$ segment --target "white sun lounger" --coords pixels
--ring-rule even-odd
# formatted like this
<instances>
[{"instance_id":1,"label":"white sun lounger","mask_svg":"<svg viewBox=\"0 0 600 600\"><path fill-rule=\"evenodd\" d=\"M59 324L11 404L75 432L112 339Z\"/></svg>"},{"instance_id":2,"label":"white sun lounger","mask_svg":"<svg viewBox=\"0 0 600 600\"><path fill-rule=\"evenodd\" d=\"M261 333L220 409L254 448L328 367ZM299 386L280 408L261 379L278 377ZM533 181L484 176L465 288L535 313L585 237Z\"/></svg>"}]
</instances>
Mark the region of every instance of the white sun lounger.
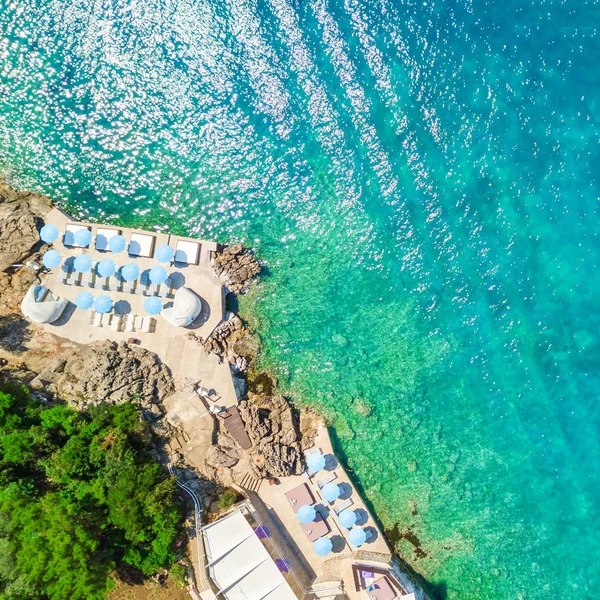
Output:
<instances>
[{"instance_id":1,"label":"white sun lounger","mask_svg":"<svg viewBox=\"0 0 600 600\"><path fill-rule=\"evenodd\" d=\"M113 315L110 313L105 313L101 315L101 326L106 327L110 325L112 318Z\"/></svg>"},{"instance_id":2,"label":"white sun lounger","mask_svg":"<svg viewBox=\"0 0 600 600\"><path fill-rule=\"evenodd\" d=\"M82 281L81 283L83 287L94 287L95 278L96 274L95 268L97 263L93 263L91 269L83 274Z\"/></svg>"},{"instance_id":3,"label":"white sun lounger","mask_svg":"<svg viewBox=\"0 0 600 600\"><path fill-rule=\"evenodd\" d=\"M90 227L82 225L72 224L67 224L66 229L63 240L63 244L68 247L84 247L75 243L74 237L75 233L79 230L90 230Z\"/></svg>"},{"instance_id":4,"label":"white sun lounger","mask_svg":"<svg viewBox=\"0 0 600 600\"><path fill-rule=\"evenodd\" d=\"M317 484L320 489L324 487L327 483L329 483L333 481L337 478L337 474L335 472L331 472L319 480L318 479Z\"/></svg>"},{"instance_id":5,"label":"white sun lounger","mask_svg":"<svg viewBox=\"0 0 600 600\"><path fill-rule=\"evenodd\" d=\"M337 515L341 514L340 513L348 508L353 505L353 501L351 497L346 500L335 506L334 505L334 510Z\"/></svg>"},{"instance_id":6,"label":"white sun lounger","mask_svg":"<svg viewBox=\"0 0 600 600\"><path fill-rule=\"evenodd\" d=\"M132 233L131 235L128 252L130 256L139 257L144 257L149 258L153 256L155 240L156 236L136 233Z\"/></svg>"},{"instance_id":7,"label":"white sun lounger","mask_svg":"<svg viewBox=\"0 0 600 600\"><path fill-rule=\"evenodd\" d=\"M92 325L95 327L100 327L102 324L102 314L95 312L93 312L93 318Z\"/></svg>"},{"instance_id":8,"label":"white sun lounger","mask_svg":"<svg viewBox=\"0 0 600 600\"><path fill-rule=\"evenodd\" d=\"M132 314L126 314L124 318L123 326L123 330L127 332L132 332L136 329L134 328L135 316Z\"/></svg>"},{"instance_id":9,"label":"white sun lounger","mask_svg":"<svg viewBox=\"0 0 600 600\"><path fill-rule=\"evenodd\" d=\"M107 278L109 283L108 287L109 291L115 292L119 292L121 291L123 282L115 275L114 275Z\"/></svg>"},{"instance_id":10,"label":"white sun lounger","mask_svg":"<svg viewBox=\"0 0 600 600\"><path fill-rule=\"evenodd\" d=\"M150 317L143 317L142 320L142 324L140 330L141 332L148 333L153 333L155 330L156 320Z\"/></svg>"},{"instance_id":11,"label":"white sun lounger","mask_svg":"<svg viewBox=\"0 0 600 600\"><path fill-rule=\"evenodd\" d=\"M109 243L111 238L121 233L121 231L117 229L107 228L98 228L96 231L95 249L103 252L109 250Z\"/></svg>"},{"instance_id":12,"label":"white sun lounger","mask_svg":"<svg viewBox=\"0 0 600 600\"><path fill-rule=\"evenodd\" d=\"M113 331L118 332L122 330L123 316L121 315L114 315L112 321L111 319L110 328Z\"/></svg>"},{"instance_id":13,"label":"white sun lounger","mask_svg":"<svg viewBox=\"0 0 600 600\"><path fill-rule=\"evenodd\" d=\"M183 240L177 240L174 259L174 263L179 263L197 265L199 261L200 243Z\"/></svg>"},{"instance_id":14,"label":"white sun lounger","mask_svg":"<svg viewBox=\"0 0 600 600\"><path fill-rule=\"evenodd\" d=\"M61 264L58 269L58 272L56 278L57 283L66 284L68 275L68 271L67 273L63 268Z\"/></svg>"},{"instance_id":15,"label":"white sun lounger","mask_svg":"<svg viewBox=\"0 0 600 600\"><path fill-rule=\"evenodd\" d=\"M141 316L137 315L136 314L134 322L134 326L136 331L141 330L143 323L143 319Z\"/></svg>"},{"instance_id":16,"label":"white sun lounger","mask_svg":"<svg viewBox=\"0 0 600 600\"><path fill-rule=\"evenodd\" d=\"M77 271L73 270L68 273L65 284L66 283L69 285L79 285L81 281L82 273L81 273Z\"/></svg>"},{"instance_id":17,"label":"white sun lounger","mask_svg":"<svg viewBox=\"0 0 600 600\"><path fill-rule=\"evenodd\" d=\"M166 298L170 293L171 291L171 287L172 283L170 279L168 279L162 284L161 284L158 290L158 296L162 298Z\"/></svg>"},{"instance_id":18,"label":"white sun lounger","mask_svg":"<svg viewBox=\"0 0 600 600\"><path fill-rule=\"evenodd\" d=\"M124 281L122 291L125 293L134 293L134 292L136 288L137 280L132 280L134 281Z\"/></svg>"}]
</instances>

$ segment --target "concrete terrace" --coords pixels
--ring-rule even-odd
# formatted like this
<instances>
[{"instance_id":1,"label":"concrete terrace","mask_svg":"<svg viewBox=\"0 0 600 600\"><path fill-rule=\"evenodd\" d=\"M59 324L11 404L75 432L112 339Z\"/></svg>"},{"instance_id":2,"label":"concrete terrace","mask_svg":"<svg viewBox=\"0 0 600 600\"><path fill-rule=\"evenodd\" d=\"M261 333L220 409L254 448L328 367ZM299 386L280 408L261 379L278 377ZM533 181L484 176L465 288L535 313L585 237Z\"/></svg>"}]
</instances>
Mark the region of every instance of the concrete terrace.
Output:
<instances>
[{"instance_id":1,"label":"concrete terrace","mask_svg":"<svg viewBox=\"0 0 600 600\"><path fill-rule=\"evenodd\" d=\"M171 401L183 405L197 418L207 411L200 399L192 397L194 386L201 381L203 386L216 390L221 397L221 405L234 406L238 401L228 366L213 355L207 355L201 346L187 335L191 332L205 339L223 319L225 298L222 282L215 276L212 266L217 248L216 243L160 233L76 221L59 209L54 208L45 218L45 223L56 226L61 234L52 246L65 260L86 253L94 263L109 257L119 266L132 262L138 265L142 272L160 264L153 256L154 249L161 244L167 244L175 248L179 241L201 244L197 264L172 263L166 266L175 288L184 286L194 291L202 299L202 311L197 320L189 327L176 327L158 315L154 318L157 326L153 332L133 331L116 331L108 327L97 327L90 324L91 311L78 309L73 303L81 291L88 291L95 295L108 294L115 302L114 313L145 316L144 303L148 296L120 291L107 291L98 287L92 288L86 286L62 283L57 280L59 269L53 269L43 276L43 282L54 294L71 301L64 314L58 321L43 326L47 331L77 343L85 344L108 339L119 342L133 338L139 341L139 345L155 353L170 369L176 382L177 392ZM118 254L96 248L99 230L113 230L124 236L128 243L137 236L154 236L150 256L130 256L126 250ZM93 240L87 249L65 244L63 235L68 224L90 228ZM173 298L162 299L167 303Z\"/></svg>"}]
</instances>

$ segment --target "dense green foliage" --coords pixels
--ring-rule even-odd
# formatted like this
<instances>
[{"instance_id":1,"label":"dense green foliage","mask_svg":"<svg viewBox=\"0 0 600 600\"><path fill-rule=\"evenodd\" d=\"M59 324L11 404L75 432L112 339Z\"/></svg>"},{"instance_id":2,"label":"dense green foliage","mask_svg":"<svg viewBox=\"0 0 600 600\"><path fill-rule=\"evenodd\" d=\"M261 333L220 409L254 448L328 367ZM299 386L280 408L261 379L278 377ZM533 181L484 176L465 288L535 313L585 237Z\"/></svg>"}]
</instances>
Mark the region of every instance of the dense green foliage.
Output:
<instances>
[{"instance_id":1,"label":"dense green foliage","mask_svg":"<svg viewBox=\"0 0 600 600\"><path fill-rule=\"evenodd\" d=\"M237 500L237 493L230 489L226 489L219 495L218 500L219 507L223 510L227 510L233 506Z\"/></svg>"},{"instance_id":2,"label":"dense green foliage","mask_svg":"<svg viewBox=\"0 0 600 600\"><path fill-rule=\"evenodd\" d=\"M22 387L0 388L0 599L92 600L104 597L112 582L109 576L117 565L125 563L148 575L172 564L174 540L181 515L175 500L175 484L151 458L148 452L151 436L134 405L102 406L89 413L80 413L62 405L44 407Z\"/></svg>"}]
</instances>

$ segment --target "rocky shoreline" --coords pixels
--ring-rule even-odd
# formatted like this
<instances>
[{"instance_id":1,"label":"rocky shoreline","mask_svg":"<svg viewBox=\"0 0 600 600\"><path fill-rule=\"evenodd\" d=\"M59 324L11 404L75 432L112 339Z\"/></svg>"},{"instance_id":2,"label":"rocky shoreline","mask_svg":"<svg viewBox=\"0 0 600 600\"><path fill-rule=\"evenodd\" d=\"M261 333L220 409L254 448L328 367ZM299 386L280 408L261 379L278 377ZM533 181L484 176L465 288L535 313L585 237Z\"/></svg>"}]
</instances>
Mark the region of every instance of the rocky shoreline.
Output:
<instances>
[{"instance_id":1,"label":"rocky shoreline","mask_svg":"<svg viewBox=\"0 0 600 600\"><path fill-rule=\"evenodd\" d=\"M46 332L42 328L23 319L20 313L20 302L31 284L41 282L36 270L25 266L29 261L40 262L45 246L39 237L39 229L44 225L44 217L53 207L52 201L44 196L15 189L0 182L0 365L0 380L19 380L50 401L59 400L81 410L102 402L114 403L135 402L139 407L142 417L152 423L156 434L161 440L162 460L172 459L172 442L180 433L165 417L166 412L163 401L175 392L175 383L167 366L161 363L155 354L138 346L108 341L77 344ZM187 336L201 345L207 354L214 354L229 365L238 397L241 417L253 445L243 466L257 479L277 477L300 473L304 470L303 450L311 445L311 437L315 431L315 415L302 415L275 391L276 385L267 374L255 372L259 346L255 335L235 313L228 312L225 319L206 340L191 332ZM260 273L261 265L250 250L238 244L219 248L214 264L215 274L225 281L229 294L244 293ZM193 479L207 479L224 486L231 485L235 480L232 469L238 465L244 454L226 432L218 430L204 463ZM193 470L175 454L180 474L190 480ZM198 481L197 489L217 489ZM210 502L214 498L212 493L206 500ZM251 369L254 374L250 380L248 374Z\"/></svg>"},{"instance_id":2,"label":"rocky shoreline","mask_svg":"<svg viewBox=\"0 0 600 600\"><path fill-rule=\"evenodd\" d=\"M21 381L47 401L64 401L81 410L102 402L114 403L133 402L138 405L142 418L150 422L157 441L153 451L157 461L173 463L176 474L201 496L206 507L215 501L219 490L235 484L248 472L257 480L301 474L305 469L303 454L312 444L320 418L309 410L299 410L278 392L276 380L268 373L257 369L256 360L260 350L257 335L231 310L206 340L191 331L187 337L200 345L207 354L213 354L229 365L239 402L238 410L253 447L248 451L242 451L228 434L216 423L212 442L205 455L203 464L191 466L177 449L184 433L165 418L167 412L163 403L175 390L175 383L169 370L155 354L138 346L108 341L85 344L77 344L46 332L41 328L26 321L20 314L20 302L31 284L41 281L35 269L22 267L30 261L39 262L44 249L38 232L53 205L50 199L38 194L18 191L0 181L0 381L14 380ZM237 294L246 292L260 273L261 265L250 250L238 244L219 248L214 265L216 275L226 282L228 293ZM411 532L399 532L397 528L385 532L392 545L401 537L411 539ZM421 587L430 588L403 560L403 569L420 581ZM421 552L417 539L415 546Z\"/></svg>"}]
</instances>

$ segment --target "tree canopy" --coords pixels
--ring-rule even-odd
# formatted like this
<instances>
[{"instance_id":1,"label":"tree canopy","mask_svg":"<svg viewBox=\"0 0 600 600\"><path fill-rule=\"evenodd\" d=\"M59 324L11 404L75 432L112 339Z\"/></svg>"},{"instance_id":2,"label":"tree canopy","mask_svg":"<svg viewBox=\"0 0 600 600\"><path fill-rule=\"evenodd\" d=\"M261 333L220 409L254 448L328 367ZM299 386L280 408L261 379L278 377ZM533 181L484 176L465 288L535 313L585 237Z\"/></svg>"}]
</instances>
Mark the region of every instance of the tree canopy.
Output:
<instances>
[{"instance_id":1,"label":"tree canopy","mask_svg":"<svg viewBox=\"0 0 600 600\"><path fill-rule=\"evenodd\" d=\"M138 569L145 575L151 575L161 568L170 566L174 559L174 543L181 514L176 498L176 484L150 456L151 433L133 404L101 405L88 412L77 412L64 405L44 406L23 387L0 385L0 599L13 600L49 599L56 600L101 599L112 586L110 575L118 565L125 564Z\"/></svg>"}]
</instances>

